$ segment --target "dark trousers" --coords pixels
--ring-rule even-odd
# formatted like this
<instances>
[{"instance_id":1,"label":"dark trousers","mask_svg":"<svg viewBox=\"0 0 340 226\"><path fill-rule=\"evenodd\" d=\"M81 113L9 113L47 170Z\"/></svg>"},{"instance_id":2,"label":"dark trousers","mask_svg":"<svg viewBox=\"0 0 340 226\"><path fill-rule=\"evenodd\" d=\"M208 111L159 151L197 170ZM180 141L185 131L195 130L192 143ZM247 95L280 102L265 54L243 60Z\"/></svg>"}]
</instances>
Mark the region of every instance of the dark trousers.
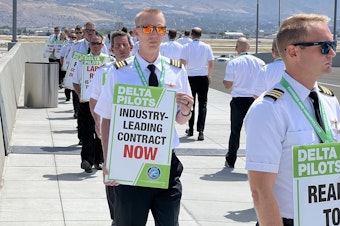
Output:
<instances>
[{"instance_id":1,"label":"dark trousers","mask_svg":"<svg viewBox=\"0 0 340 226\"><path fill-rule=\"evenodd\" d=\"M102 147L101 139L100 139L95 131L95 127L94 130L94 134L95 138L94 141L95 157L94 163L98 165L104 162Z\"/></svg>"},{"instance_id":2,"label":"dark trousers","mask_svg":"<svg viewBox=\"0 0 340 226\"><path fill-rule=\"evenodd\" d=\"M293 219L282 218L283 222L283 225L286 226L294 226L294 222ZM257 222L255 226L260 226L258 222Z\"/></svg>"},{"instance_id":3,"label":"dark trousers","mask_svg":"<svg viewBox=\"0 0 340 226\"><path fill-rule=\"evenodd\" d=\"M169 184L169 189L162 189L142 187L135 186L121 185L114 187L115 195L114 211L116 226L145 226L147 221L149 210L151 210L156 226L179 226L178 218L180 209L180 202L182 194L182 186L179 178L183 170L183 166L175 154L173 152L172 156L170 173Z\"/></svg>"},{"instance_id":4,"label":"dark trousers","mask_svg":"<svg viewBox=\"0 0 340 226\"><path fill-rule=\"evenodd\" d=\"M59 73L59 85L63 84L64 79L66 75L66 71L61 70Z\"/></svg>"},{"instance_id":5,"label":"dark trousers","mask_svg":"<svg viewBox=\"0 0 340 226\"><path fill-rule=\"evenodd\" d=\"M65 91L64 91L66 99L69 100L71 97L71 93L72 93L70 89L66 88L65 87ZM73 99L73 96L72 97Z\"/></svg>"},{"instance_id":6,"label":"dark trousers","mask_svg":"<svg viewBox=\"0 0 340 226\"><path fill-rule=\"evenodd\" d=\"M79 104L79 98L77 94L74 90L71 90L72 94L72 101L73 105L74 113L78 114Z\"/></svg>"},{"instance_id":7,"label":"dark trousers","mask_svg":"<svg viewBox=\"0 0 340 226\"><path fill-rule=\"evenodd\" d=\"M89 105L89 101L84 103L80 103L79 105L78 118L78 131L80 135L82 142L81 159L84 160L88 161L91 165L95 164L99 164L103 162L103 155L101 143L99 138L96 136L95 131L95 123L90 111Z\"/></svg>"},{"instance_id":8,"label":"dark trousers","mask_svg":"<svg viewBox=\"0 0 340 226\"><path fill-rule=\"evenodd\" d=\"M115 200L114 193L114 187L112 186L105 186L106 190L106 195L109 208L110 214L110 216L113 221L115 220L114 213L114 204Z\"/></svg>"},{"instance_id":9,"label":"dark trousers","mask_svg":"<svg viewBox=\"0 0 340 226\"><path fill-rule=\"evenodd\" d=\"M252 103L253 103L254 99L253 97L237 97L232 99L230 103L231 115L230 120L231 118L231 131L229 141L228 154L227 152L226 159L228 163L228 164L233 166L235 164L237 156L237 152L239 148L240 138L240 134L242 127L244 118L248 110Z\"/></svg>"},{"instance_id":10,"label":"dark trousers","mask_svg":"<svg viewBox=\"0 0 340 226\"><path fill-rule=\"evenodd\" d=\"M192 95L194 99L194 103L192 109L192 115L189 121L189 131L193 131L194 122L195 118L195 107L197 102L196 101L196 96L197 94L198 108L197 130L198 131L204 131L207 109L207 104L209 85L209 81L207 76L189 76L189 81L191 88Z\"/></svg>"},{"instance_id":11,"label":"dark trousers","mask_svg":"<svg viewBox=\"0 0 340 226\"><path fill-rule=\"evenodd\" d=\"M66 71L61 70L59 76L59 85L60 85L64 83L64 79L66 75ZM71 96L71 90L66 88L64 90L65 96L67 100L70 100Z\"/></svg>"}]
</instances>

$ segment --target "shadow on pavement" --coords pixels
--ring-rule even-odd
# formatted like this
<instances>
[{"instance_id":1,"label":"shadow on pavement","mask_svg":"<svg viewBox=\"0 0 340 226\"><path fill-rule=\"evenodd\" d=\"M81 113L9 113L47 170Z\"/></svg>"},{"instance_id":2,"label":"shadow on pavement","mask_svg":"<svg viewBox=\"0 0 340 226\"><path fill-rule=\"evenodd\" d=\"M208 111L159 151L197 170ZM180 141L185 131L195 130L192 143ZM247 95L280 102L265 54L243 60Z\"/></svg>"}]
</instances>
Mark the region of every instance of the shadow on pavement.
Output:
<instances>
[{"instance_id":1,"label":"shadow on pavement","mask_svg":"<svg viewBox=\"0 0 340 226\"><path fill-rule=\"evenodd\" d=\"M226 217L224 218L230 219L237 222L248 222L257 221L257 219L255 211L253 208L249 209L236 211L228 211L228 214L224 216Z\"/></svg>"},{"instance_id":2,"label":"shadow on pavement","mask_svg":"<svg viewBox=\"0 0 340 226\"><path fill-rule=\"evenodd\" d=\"M203 180L214 181L248 181L247 174L243 173L232 172L235 170L230 168L224 167L224 168L217 172L213 174L207 174L199 178Z\"/></svg>"}]
</instances>

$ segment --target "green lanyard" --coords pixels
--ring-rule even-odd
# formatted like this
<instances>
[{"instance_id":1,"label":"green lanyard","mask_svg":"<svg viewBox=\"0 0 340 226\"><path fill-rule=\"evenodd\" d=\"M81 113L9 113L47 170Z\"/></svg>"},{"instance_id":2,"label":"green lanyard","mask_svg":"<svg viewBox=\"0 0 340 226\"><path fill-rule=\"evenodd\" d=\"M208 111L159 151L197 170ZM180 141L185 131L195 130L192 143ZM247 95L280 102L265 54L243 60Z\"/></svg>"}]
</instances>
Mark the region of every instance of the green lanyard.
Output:
<instances>
[{"instance_id":1,"label":"green lanyard","mask_svg":"<svg viewBox=\"0 0 340 226\"><path fill-rule=\"evenodd\" d=\"M333 142L333 138L332 138L330 129L326 116L325 109L320 99L320 106L322 118L323 124L324 122L326 133L309 111L294 89L293 88L283 76L280 82L286 89L290 95L299 107L305 116L312 126L315 131L323 142L324 143L328 143Z\"/></svg>"},{"instance_id":2,"label":"green lanyard","mask_svg":"<svg viewBox=\"0 0 340 226\"><path fill-rule=\"evenodd\" d=\"M134 63L140 78L144 86L148 86L148 82L147 82L145 77L142 71L139 63L136 56L135 58L134 56ZM164 58L161 58L161 62L162 68L161 72L160 81L158 85L158 87L163 87L165 72L165 63Z\"/></svg>"}]
</instances>

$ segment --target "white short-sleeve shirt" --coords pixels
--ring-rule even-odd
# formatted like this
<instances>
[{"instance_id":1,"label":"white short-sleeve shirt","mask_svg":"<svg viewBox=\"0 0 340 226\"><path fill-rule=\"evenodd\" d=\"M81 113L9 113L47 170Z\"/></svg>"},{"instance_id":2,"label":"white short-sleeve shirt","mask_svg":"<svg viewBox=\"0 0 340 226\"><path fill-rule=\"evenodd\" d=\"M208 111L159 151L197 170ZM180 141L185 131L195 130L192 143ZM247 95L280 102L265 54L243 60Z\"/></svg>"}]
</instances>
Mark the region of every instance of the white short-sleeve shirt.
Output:
<instances>
[{"instance_id":1,"label":"white short-sleeve shirt","mask_svg":"<svg viewBox=\"0 0 340 226\"><path fill-rule=\"evenodd\" d=\"M171 59L178 60L180 60L181 54L183 47L181 44L176 41L172 40L170 40L170 41L162 43L160 46L160 52L162 56L165 56Z\"/></svg>"},{"instance_id":2,"label":"white short-sleeve shirt","mask_svg":"<svg viewBox=\"0 0 340 226\"><path fill-rule=\"evenodd\" d=\"M188 74L188 76L207 76L208 74L208 62L214 60L213 52L212 51L211 46L199 40L195 40L191 42L184 45L181 53L181 57L180 58L186 61L186 67Z\"/></svg>"},{"instance_id":3,"label":"white short-sleeve shirt","mask_svg":"<svg viewBox=\"0 0 340 226\"><path fill-rule=\"evenodd\" d=\"M243 54L228 62L226 66L226 70L224 80L233 82L231 94L232 97L253 97L252 89L260 70L265 64L264 61L252 55L247 54Z\"/></svg>"},{"instance_id":4,"label":"white short-sleeve shirt","mask_svg":"<svg viewBox=\"0 0 340 226\"><path fill-rule=\"evenodd\" d=\"M262 94L253 104L248 111L244 122L246 134L246 170L268 172L277 174L274 190L282 217L289 218L294 218L293 201L293 183L292 160L292 146L314 144L321 142L317 134L298 106L283 86L279 83L273 87L284 91L284 94L276 100ZM340 108L337 98L320 92L316 87L318 93L319 99L323 103L334 141L338 143L339 139L338 131L340 115ZM284 72L284 77L290 84L312 114L315 114L309 96L310 91Z\"/></svg>"},{"instance_id":5,"label":"white short-sleeve shirt","mask_svg":"<svg viewBox=\"0 0 340 226\"><path fill-rule=\"evenodd\" d=\"M176 40L182 45L184 45L193 41L190 37L185 37L187 36L183 37Z\"/></svg>"},{"instance_id":6,"label":"white short-sleeve shirt","mask_svg":"<svg viewBox=\"0 0 340 226\"><path fill-rule=\"evenodd\" d=\"M281 60L276 60L273 62L268 64L261 68L261 69L253 85L253 94L257 96L259 96L264 92L271 88L273 86L280 81L284 72L285 68L284 62Z\"/></svg>"}]
</instances>

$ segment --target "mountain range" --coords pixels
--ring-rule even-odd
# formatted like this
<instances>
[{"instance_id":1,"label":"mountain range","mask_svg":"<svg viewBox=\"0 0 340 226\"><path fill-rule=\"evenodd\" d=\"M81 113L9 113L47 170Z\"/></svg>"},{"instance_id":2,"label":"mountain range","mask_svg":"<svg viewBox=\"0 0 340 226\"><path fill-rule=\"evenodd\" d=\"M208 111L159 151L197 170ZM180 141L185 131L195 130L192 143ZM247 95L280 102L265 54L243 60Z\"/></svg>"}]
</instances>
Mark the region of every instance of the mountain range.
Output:
<instances>
[{"instance_id":1,"label":"mountain range","mask_svg":"<svg viewBox=\"0 0 340 226\"><path fill-rule=\"evenodd\" d=\"M167 26L176 28L182 30L198 26L207 31L212 32L233 31L254 32L256 25L257 15L259 20L259 29L267 30L271 29L275 31L282 20L287 17L297 13L316 13L325 14L333 19L334 15L334 5L336 0L238 0L147 0L85 0L27 0L23 1L17 1L17 27L51 27L55 26L68 27L73 27L78 24L82 25L88 21L94 21L99 28L112 30L121 28L123 26L130 28L134 27L134 18L137 12L149 7L158 8L164 12L167 22ZM14 0L0 0L0 26L12 26L12 5ZM257 5L259 9L257 14Z\"/></svg>"}]
</instances>

